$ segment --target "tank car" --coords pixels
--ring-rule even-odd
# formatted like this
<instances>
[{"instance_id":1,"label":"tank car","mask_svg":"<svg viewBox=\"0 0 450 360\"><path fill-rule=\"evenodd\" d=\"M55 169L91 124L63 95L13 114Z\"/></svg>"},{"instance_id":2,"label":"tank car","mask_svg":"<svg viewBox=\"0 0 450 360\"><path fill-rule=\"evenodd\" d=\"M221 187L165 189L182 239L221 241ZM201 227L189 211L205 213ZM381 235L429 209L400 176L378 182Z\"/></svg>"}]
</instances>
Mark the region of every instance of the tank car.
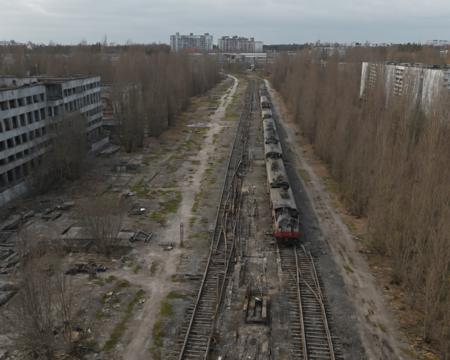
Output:
<instances>
[{"instance_id":1,"label":"tank car","mask_svg":"<svg viewBox=\"0 0 450 360\"><path fill-rule=\"evenodd\" d=\"M260 92L261 95L266 96L267 94L267 89L265 84L263 83L262 83L259 88Z\"/></svg>"},{"instance_id":2,"label":"tank car","mask_svg":"<svg viewBox=\"0 0 450 360\"><path fill-rule=\"evenodd\" d=\"M270 103L267 97L268 96L261 96L260 98L261 108L266 109L270 109Z\"/></svg>"},{"instance_id":3,"label":"tank car","mask_svg":"<svg viewBox=\"0 0 450 360\"><path fill-rule=\"evenodd\" d=\"M280 158L272 159L274 158L267 158L266 161L266 166L268 183L271 188L282 188L287 189L290 187L288 179L284 165L283 160Z\"/></svg>"},{"instance_id":4,"label":"tank car","mask_svg":"<svg viewBox=\"0 0 450 360\"><path fill-rule=\"evenodd\" d=\"M272 118L272 111L269 109L263 108L261 112L261 115L262 119L267 119Z\"/></svg>"},{"instance_id":5,"label":"tank car","mask_svg":"<svg viewBox=\"0 0 450 360\"><path fill-rule=\"evenodd\" d=\"M264 140L265 144L279 144L279 140L275 129L265 129L264 134Z\"/></svg>"},{"instance_id":6,"label":"tank car","mask_svg":"<svg viewBox=\"0 0 450 360\"><path fill-rule=\"evenodd\" d=\"M280 143L275 143L277 144L272 143L266 144L265 142L264 147L264 151L265 157L266 159L271 158L273 159L282 158L282 149Z\"/></svg>"},{"instance_id":7,"label":"tank car","mask_svg":"<svg viewBox=\"0 0 450 360\"><path fill-rule=\"evenodd\" d=\"M268 118L263 120L263 125L264 131L269 130L275 130L276 132L276 126L275 122L273 118Z\"/></svg>"}]
</instances>

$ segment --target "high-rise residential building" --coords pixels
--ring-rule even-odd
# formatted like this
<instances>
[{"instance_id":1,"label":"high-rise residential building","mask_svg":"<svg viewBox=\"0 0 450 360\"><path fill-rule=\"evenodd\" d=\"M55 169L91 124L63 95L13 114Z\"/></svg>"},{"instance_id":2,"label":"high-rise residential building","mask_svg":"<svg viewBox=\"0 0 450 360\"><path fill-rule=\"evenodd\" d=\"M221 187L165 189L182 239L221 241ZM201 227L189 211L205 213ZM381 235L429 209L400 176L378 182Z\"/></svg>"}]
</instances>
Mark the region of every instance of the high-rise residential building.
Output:
<instances>
[{"instance_id":1,"label":"high-rise residential building","mask_svg":"<svg viewBox=\"0 0 450 360\"><path fill-rule=\"evenodd\" d=\"M238 53L258 53L263 52L263 41L255 41L254 38L248 38L235 36L231 37L227 36L224 36L218 39L218 47L221 52Z\"/></svg>"},{"instance_id":2,"label":"high-rise residential building","mask_svg":"<svg viewBox=\"0 0 450 360\"><path fill-rule=\"evenodd\" d=\"M25 78L5 77L0 77L0 206L26 191L25 179L39 164L40 159L50 146L52 121L59 119L64 121L64 115L77 112L85 115L88 144L94 149L99 143L104 141L101 131L102 123L102 113L100 77L72 77L68 78L30 77Z\"/></svg>"},{"instance_id":3,"label":"high-rise residential building","mask_svg":"<svg viewBox=\"0 0 450 360\"><path fill-rule=\"evenodd\" d=\"M362 67L360 93L361 98L366 93L368 88L375 86L378 81L382 81L385 85L388 100L394 96L402 96L406 90L411 97L420 105L425 112L432 110L435 102L445 91L445 95L450 89L450 68L447 66L437 66L420 64L398 63L385 63L363 62Z\"/></svg>"},{"instance_id":4,"label":"high-rise residential building","mask_svg":"<svg viewBox=\"0 0 450 360\"><path fill-rule=\"evenodd\" d=\"M195 50L204 52L208 52L212 51L213 47L213 36L208 33L201 35L194 35L192 32L188 35L180 35L178 32L174 35L170 35L170 44L172 51L178 52L184 50Z\"/></svg>"}]
</instances>

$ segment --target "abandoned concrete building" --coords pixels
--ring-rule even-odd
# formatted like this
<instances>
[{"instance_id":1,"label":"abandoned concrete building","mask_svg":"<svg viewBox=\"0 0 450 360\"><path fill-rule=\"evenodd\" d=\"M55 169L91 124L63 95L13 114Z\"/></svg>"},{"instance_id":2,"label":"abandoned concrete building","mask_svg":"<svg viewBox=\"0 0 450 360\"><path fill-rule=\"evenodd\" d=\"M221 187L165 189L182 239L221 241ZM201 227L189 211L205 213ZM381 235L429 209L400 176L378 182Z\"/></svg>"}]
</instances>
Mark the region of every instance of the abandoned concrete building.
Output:
<instances>
[{"instance_id":1,"label":"abandoned concrete building","mask_svg":"<svg viewBox=\"0 0 450 360\"><path fill-rule=\"evenodd\" d=\"M102 123L102 113L100 77L96 76L92 77L83 76L66 78L55 77L32 77L20 78L4 76L0 78L0 206L8 202L26 191L25 179L37 165L37 159L44 154L50 142L49 126L52 119L61 118L66 114L78 112L86 116L87 136L89 145L91 150L95 150L107 142L101 131Z\"/></svg>"},{"instance_id":2,"label":"abandoned concrete building","mask_svg":"<svg viewBox=\"0 0 450 360\"><path fill-rule=\"evenodd\" d=\"M360 98L364 95L367 88L375 86L377 79L382 78L385 84L388 97L397 96L402 96L406 89L414 97L416 102L427 112L432 111L435 105L435 101L440 99L440 94L447 94L450 89L450 68L448 65L444 66L433 66L421 64L397 63L390 62L386 63L368 62L363 62L362 66L360 88Z\"/></svg>"},{"instance_id":3,"label":"abandoned concrete building","mask_svg":"<svg viewBox=\"0 0 450 360\"><path fill-rule=\"evenodd\" d=\"M174 35L170 35L170 40L171 50L177 52L184 50L195 50L204 52L208 52L212 51L213 47L213 36L208 33L201 35L194 35L192 32L188 35L180 35L178 32Z\"/></svg>"}]
</instances>

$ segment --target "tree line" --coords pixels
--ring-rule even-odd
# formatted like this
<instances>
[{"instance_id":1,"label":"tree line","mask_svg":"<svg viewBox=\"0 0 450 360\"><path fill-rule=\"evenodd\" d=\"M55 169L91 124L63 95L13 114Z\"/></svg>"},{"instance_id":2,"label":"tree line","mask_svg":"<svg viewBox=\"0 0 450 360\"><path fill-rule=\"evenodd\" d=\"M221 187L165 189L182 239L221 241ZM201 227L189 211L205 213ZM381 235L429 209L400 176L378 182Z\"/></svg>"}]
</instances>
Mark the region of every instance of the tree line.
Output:
<instances>
[{"instance_id":1,"label":"tree line","mask_svg":"<svg viewBox=\"0 0 450 360\"><path fill-rule=\"evenodd\" d=\"M186 53L173 53L164 45L141 45L109 46L105 44L66 46L58 45L29 47L20 45L0 47L0 73L21 76L53 75L58 76L71 76L76 74L89 75L100 75L103 83L110 87L119 125L119 139L128 152L142 145L144 135L158 135L174 123L176 116L188 106L190 97L203 93L215 85L220 80L219 66L215 58L205 55L190 55Z\"/></svg>"},{"instance_id":2,"label":"tree line","mask_svg":"<svg viewBox=\"0 0 450 360\"><path fill-rule=\"evenodd\" d=\"M393 282L400 284L405 290L412 308L418 309L422 317L423 339L434 343L441 351L444 358L450 356L450 205L449 167L450 147L449 97L447 92L442 92L442 98L436 100L433 109L424 113L418 104L415 94L408 91L414 86L405 86L402 96L387 97L383 74L368 88L365 97L359 98L361 63L356 61L343 63L335 56L325 62L319 61L309 52L301 52L296 57L281 56L271 69L273 84L283 97L304 135L314 146L315 151L329 166L330 172L339 185L341 196L352 215L368 217L368 239L375 250L391 260L393 269Z\"/></svg>"}]
</instances>

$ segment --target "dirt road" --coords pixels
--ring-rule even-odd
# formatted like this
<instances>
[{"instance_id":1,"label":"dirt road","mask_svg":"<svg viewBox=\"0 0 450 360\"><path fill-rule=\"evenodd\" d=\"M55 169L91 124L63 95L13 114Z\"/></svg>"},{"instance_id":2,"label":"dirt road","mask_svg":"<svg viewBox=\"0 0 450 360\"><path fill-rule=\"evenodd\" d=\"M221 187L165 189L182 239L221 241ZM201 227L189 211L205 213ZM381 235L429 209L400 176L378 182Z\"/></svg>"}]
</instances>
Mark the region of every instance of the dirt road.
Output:
<instances>
[{"instance_id":1,"label":"dirt road","mask_svg":"<svg viewBox=\"0 0 450 360\"><path fill-rule=\"evenodd\" d=\"M152 342L152 330L159 313L161 303L168 293L177 286L172 281L172 277L176 272L178 262L183 250L177 247L170 252L161 251L159 256L155 256L155 251L151 249L139 256L151 267L152 262L159 264L158 269L150 278L144 275L139 277L139 282L149 295L140 318L135 321L135 326L130 325L130 329L127 335L130 341L125 348L123 358L129 360L138 360L149 359L149 352ZM169 219L166 227L158 234L159 243L173 243L179 246L180 234L180 223L188 224L195 197L199 191L201 180L206 170L209 157L216 152L214 138L220 131L223 125L220 123L237 89L239 82L237 78L231 76L234 82L230 88L221 98L218 108L210 117L208 130L205 134L202 148L191 160L197 164L191 174L191 181L178 183L182 198L178 211ZM189 237L190 228L185 225L185 240ZM135 274L132 278L134 283L138 283Z\"/></svg>"}]
</instances>

